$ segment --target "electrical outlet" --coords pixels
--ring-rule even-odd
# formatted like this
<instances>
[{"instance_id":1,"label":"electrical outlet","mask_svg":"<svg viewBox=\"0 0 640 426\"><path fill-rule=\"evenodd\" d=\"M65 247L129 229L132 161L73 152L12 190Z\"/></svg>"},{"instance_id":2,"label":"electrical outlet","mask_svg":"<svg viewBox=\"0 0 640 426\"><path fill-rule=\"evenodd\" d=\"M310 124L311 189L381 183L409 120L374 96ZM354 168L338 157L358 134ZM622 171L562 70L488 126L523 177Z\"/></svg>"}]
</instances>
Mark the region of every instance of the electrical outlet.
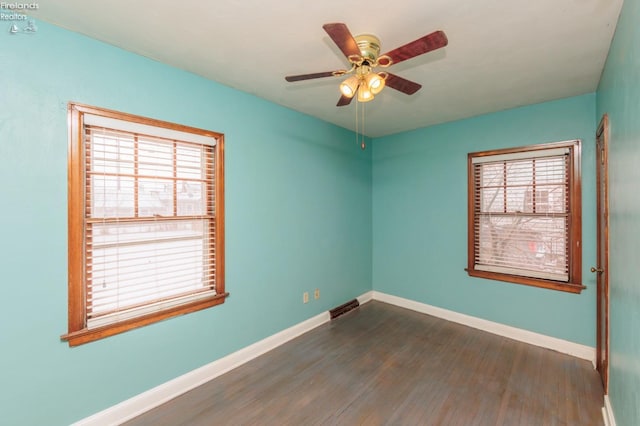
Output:
<instances>
[{"instance_id":1,"label":"electrical outlet","mask_svg":"<svg viewBox=\"0 0 640 426\"><path fill-rule=\"evenodd\" d=\"M316 288L314 292L314 297L315 299L319 299L320 297L320 290Z\"/></svg>"},{"instance_id":2,"label":"electrical outlet","mask_svg":"<svg viewBox=\"0 0 640 426\"><path fill-rule=\"evenodd\" d=\"M308 292L304 292L303 295L303 303L308 303L309 301L309 294Z\"/></svg>"}]
</instances>

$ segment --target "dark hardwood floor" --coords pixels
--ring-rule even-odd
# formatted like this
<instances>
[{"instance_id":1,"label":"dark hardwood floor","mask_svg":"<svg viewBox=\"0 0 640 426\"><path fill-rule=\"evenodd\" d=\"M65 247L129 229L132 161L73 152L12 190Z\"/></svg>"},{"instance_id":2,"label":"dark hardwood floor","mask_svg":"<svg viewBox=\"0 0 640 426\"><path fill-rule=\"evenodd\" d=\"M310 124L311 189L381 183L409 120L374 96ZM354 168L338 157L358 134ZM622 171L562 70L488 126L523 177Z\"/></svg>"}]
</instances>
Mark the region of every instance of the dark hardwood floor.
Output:
<instances>
[{"instance_id":1,"label":"dark hardwood floor","mask_svg":"<svg viewBox=\"0 0 640 426\"><path fill-rule=\"evenodd\" d=\"M597 373L590 362L379 302L373 301L285 344L254 360L126 423L130 425L459 425L603 425L601 411L603 392Z\"/></svg>"}]
</instances>

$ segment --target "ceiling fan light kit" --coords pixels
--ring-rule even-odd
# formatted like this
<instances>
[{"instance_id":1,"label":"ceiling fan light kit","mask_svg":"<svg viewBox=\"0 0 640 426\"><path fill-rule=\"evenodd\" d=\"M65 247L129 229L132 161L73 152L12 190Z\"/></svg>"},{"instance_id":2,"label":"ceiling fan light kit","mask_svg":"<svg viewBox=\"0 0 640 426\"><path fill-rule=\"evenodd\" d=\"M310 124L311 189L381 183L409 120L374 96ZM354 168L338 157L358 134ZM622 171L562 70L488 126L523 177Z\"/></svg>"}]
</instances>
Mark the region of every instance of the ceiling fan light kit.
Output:
<instances>
[{"instance_id":1,"label":"ceiling fan light kit","mask_svg":"<svg viewBox=\"0 0 640 426\"><path fill-rule=\"evenodd\" d=\"M357 99L361 102L367 102L373 99L375 94L376 95L381 92L385 85L385 80L388 74L383 72L378 73L372 72L370 67L366 66L361 66L356 70L356 74L349 77L342 82L339 87L343 96L350 98L358 94Z\"/></svg>"},{"instance_id":2,"label":"ceiling fan light kit","mask_svg":"<svg viewBox=\"0 0 640 426\"><path fill-rule=\"evenodd\" d=\"M360 102L369 102L387 86L406 94L411 95L420 89L421 85L390 73L382 71L374 71L379 67L385 68L400 62L446 46L448 42L446 35L441 31L436 31L386 53L380 56L380 48L381 44L379 38L371 34L352 36L346 25L342 23L323 24L323 28L349 61L351 69L290 76L284 77L287 81L292 82L311 79L352 74L340 83L341 96L336 106L348 106L354 97Z\"/></svg>"}]
</instances>

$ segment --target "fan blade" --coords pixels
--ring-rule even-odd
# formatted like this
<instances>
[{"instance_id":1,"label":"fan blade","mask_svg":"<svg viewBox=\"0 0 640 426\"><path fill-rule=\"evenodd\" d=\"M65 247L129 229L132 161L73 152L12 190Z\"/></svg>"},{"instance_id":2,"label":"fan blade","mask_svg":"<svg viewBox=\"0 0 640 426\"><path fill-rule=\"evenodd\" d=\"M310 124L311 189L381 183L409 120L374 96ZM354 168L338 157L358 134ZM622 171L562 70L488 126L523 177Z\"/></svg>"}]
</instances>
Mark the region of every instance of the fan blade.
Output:
<instances>
[{"instance_id":1,"label":"fan blade","mask_svg":"<svg viewBox=\"0 0 640 426\"><path fill-rule=\"evenodd\" d=\"M403 78L394 74L389 73L385 81L385 85L408 95L411 95L418 91L422 86L419 84L409 80Z\"/></svg>"},{"instance_id":2,"label":"fan blade","mask_svg":"<svg viewBox=\"0 0 640 426\"><path fill-rule=\"evenodd\" d=\"M349 56L356 55L360 57L361 53L354 38L345 24L341 23L331 23L323 25L323 28L334 42L348 59Z\"/></svg>"},{"instance_id":3,"label":"fan blade","mask_svg":"<svg viewBox=\"0 0 640 426\"><path fill-rule=\"evenodd\" d=\"M448 39L443 31L435 31L435 32L413 41L384 54L392 59L392 65L443 47L448 44Z\"/></svg>"},{"instance_id":4,"label":"fan blade","mask_svg":"<svg viewBox=\"0 0 640 426\"><path fill-rule=\"evenodd\" d=\"M285 79L286 81L291 82L320 78L335 76L345 74L342 70L340 71L334 71L306 74L290 76L286 76Z\"/></svg>"},{"instance_id":5,"label":"fan blade","mask_svg":"<svg viewBox=\"0 0 640 426\"><path fill-rule=\"evenodd\" d=\"M353 98L353 97L350 98L343 95L342 95L337 104L335 105L339 107L341 106L345 106L350 104Z\"/></svg>"}]
</instances>

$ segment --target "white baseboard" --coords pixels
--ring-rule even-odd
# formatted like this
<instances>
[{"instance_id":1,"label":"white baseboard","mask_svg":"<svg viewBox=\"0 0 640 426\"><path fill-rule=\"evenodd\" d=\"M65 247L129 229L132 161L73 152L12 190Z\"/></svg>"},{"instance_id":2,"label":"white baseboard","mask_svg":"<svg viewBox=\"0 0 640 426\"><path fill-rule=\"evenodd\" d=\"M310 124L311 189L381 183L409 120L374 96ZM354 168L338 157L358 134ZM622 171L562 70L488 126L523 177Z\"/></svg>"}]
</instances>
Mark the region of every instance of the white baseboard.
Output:
<instances>
[{"instance_id":1,"label":"white baseboard","mask_svg":"<svg viewBox=\"0 0 640 426\"><path fill-rule=\"evenodd\" d=\"M368 291L370 292L365 293L357 298L358 301L360 305L364 304L374 299L373 298L374 292L372 291Z\"/></svg>"},{"instance_id":2,"label":"white baseboard","mask_svg":"<svg viewBox=\"0 0 640 426\"><path fill-rule=\"evenodd\" d=\"M309 331L329 321L330 317L329 312L325 312L266 338L231 354L162 384L118 404L79 421L73 424L79 426L118 425L150 410L243 364Z\"/></svg>"},{"instance_id":3,"label":"white baseboard","mask_svg":"<svg viewBox=\"0 0 640 426\"><path fill-rule=\"evenodd\" d=\"M595 365L596 350L592 347L552 337L483 319L467 315L403 298L375 291L373 293L373 299L437 317L509 338L530 344L550 349L590 361Z\"/></svg>"},{"instance_id":4,"label":"white baseboard","mask_svg":"<svg viewBox=\"0 0 640 426\"><path fill-rule=\"evenodd\" d=\"M616 426L616 423L612 406L611 405L610 400L608 395L604 395L604 405L602 409L602 413L605 426Z\"/></svg>"}]
</instances>

